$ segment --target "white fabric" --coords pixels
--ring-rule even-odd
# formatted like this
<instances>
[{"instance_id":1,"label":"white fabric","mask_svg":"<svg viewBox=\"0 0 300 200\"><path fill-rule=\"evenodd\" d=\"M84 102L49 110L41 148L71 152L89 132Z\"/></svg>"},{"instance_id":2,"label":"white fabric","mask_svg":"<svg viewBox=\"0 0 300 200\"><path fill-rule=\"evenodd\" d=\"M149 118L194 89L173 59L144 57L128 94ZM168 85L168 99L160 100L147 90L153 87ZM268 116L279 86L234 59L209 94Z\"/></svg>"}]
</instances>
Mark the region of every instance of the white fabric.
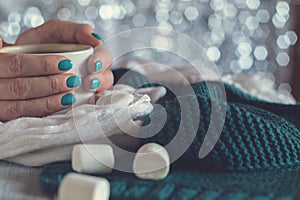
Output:
<instances>
[{"instance_id":1,"label":"white fabric","mask_svg":"<svg viewBox=\"0 0 300 200\"><path fill-rule=\"evenodd\" d=\"M105 137L118 136L125 129L132 128L132 132L138 132L137 126L129 127L127 126L132 119L141 117L150 113L153 107L152 104L167 93L164 87L140 89L136 91L132 87L125 85L116 85L110 90L105 91L95 105L82 105L63 115L55 115L42 118L21 118L4 123L0 123L0 158L9 161L29 166L38 166L57 161L67 160L71 158L71 152L74 144L83 143L105 143ZM249 75L241 74L218 77L216 73L206 68L195 68L191 66L183 66L171 68L163 65L151 64L135 60L135 61L126 63L155 82L162 80L174 83L182 83L187 84L207 80L214 80L227 82L233 84L245 92L271 102L290 104L294 104L295 100L292 96L276 91L273 83L260 74Z\"/></svg>"},{"instance_id":2,"label":"white fabric","mask_svg":"<svg viewBox=\"0 0 300 200\"><path fill-rule=\"evenodd\" d=\"M136 93L131 94L128 92L128 86L118 86L116 89L105 91L100 99L98 100L96 105L83 105L75 108L71 111L64 115L54 115L42 118L21 118L0 124L0 159L3 159L24 165L35 166L43 165L54 161L58 161L70 159L70 155L73 145L79 143L95 143L99 139L108 137L113 135L120 134L120 127L125 126L133 119L144 116L150 113L153 108L148 95L143 95ZM123 91L123 88L127 88L127 91Z\"/></svg>"},{"instance_id":3,"label":"white fabric","mask_svg":"<svg viewBox=\"0 0 300 200\"><path fill-rule=\"evenodd\" d=\"M229 83L234 85L241 90L251 95L267 101L270 102L285 104L294 104L297 102L296 101L293 96L289 93L284 91L279 91L275 89L275 85L274 82L267 78L264 74L260 73L256 73L258 74L243 74L227 75L222 77L222 81Z\"/></svg>"}]
</instances>

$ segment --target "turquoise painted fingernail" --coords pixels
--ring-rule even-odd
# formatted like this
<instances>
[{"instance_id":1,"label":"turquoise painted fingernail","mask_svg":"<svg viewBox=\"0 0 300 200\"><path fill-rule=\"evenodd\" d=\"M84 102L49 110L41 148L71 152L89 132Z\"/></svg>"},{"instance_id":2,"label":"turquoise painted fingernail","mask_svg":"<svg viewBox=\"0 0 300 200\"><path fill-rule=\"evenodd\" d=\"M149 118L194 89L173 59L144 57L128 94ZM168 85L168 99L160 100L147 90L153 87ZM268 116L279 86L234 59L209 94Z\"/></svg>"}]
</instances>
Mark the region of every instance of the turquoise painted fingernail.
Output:
<instances>
[{"instance_id":1,"label":"turquoise painted fingernail","mask_svg":"<svg viewBox=\"0 0 300 200\"><path fill-rule=\"evenodd\" d=\"M97 78L93 78L92 80L91 89L95 89L99 87L100 85L100 80Z\"/></svg>"},{"instance_id":2,"label":"turquoise painted fingernail","mask_svg":"<svg viewBox=\"0 0 300 200\"><path fill-rule=\"evenodd\" d=\"M100 61L96 61L95 66L95 71L99 71L102 67L102 62Z\"/></svg>"},{"instance_id":3,"label":"turquoise painted fingernail","mask_svg":"<svg viewBox=\"0 0 300 200\"><path fill-rule=\"evenodd\" d=\"M104 42L104 40L100 35L96 33L92 33L93 36L99 40L103 42Z\"/></svg>"},{"instance_id":4,"label":"turquoise painted fingernail","mask_svg":"<svg viewBox=\"0 0 300 200\"><path fill-rule=\"evenodd\" d=\"M74 94L70 93L65 95L61 98L61 103L64 107L65 106L75 103L73 102L76 102L76 98Z\"/></svg>"},{"instance_id":5,"label":"turquoise painted fingernail","mask_svg":"<svg viewBox=\"0 0 300 200\"><path fill-rule=\"evenodd\" d=\"M59 70L63 71L66 70L70 70L71 69L73 65L71 60L63 60L59 62L58 66Z\"/></svg>"},{"instance_id":6,"label":"turquoise painted fingernail","mask_svg":"<svg viewBox=\"0 0 300 200\"><path fill-rule=\"evenodd\" d=\"M78 76L72 76L68 78L66 82L67 86L70 88L72 88L80 86L82 83L82 81L80 77Z\"/></svg>"}]
</instances>

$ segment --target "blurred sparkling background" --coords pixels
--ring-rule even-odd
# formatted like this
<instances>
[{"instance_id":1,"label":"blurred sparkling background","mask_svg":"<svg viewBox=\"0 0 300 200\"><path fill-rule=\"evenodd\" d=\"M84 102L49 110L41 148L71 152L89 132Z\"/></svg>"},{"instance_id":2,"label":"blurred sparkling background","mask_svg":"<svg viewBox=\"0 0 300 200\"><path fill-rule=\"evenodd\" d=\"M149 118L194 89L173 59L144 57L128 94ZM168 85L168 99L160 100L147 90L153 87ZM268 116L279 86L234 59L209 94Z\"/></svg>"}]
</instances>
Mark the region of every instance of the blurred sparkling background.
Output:
<instances>
[{"instance_id":1,"label":"blurred sparkling background","mask_svg":"<svg viewBox=\"0 0 300 200\"><path fill-rule=\"evenodd\" d=\"M101 33L105 38L113 34L133 28L151 26L160 27L174 30L188 35L203 45L208 58L219 66L223 73L265 72L268 78L275 81L274 73L279 69L288 66L291 60L288 52L289 48L297 42L297 35L293 30L289 30L290 6L288 1L233 0L199 0L195 1L187 0L115 0L22 0L15 1L6 0L0 0L0 33L6 42L13 43L17 37L23 30L37 26L50 19L55 18L89 24L93 26L97 32ZM156 44L170 46L175 45L166 37L158 35L150 39ZM152 52L146 51L138 51L133 54L145 58L152 58ZM167 63L175 58L167 54L156 58ZM280 83L278 89L290 92L291 88L288 83ZM193 51L187 47L185 51Z\"/></svg>"}]
</instances>

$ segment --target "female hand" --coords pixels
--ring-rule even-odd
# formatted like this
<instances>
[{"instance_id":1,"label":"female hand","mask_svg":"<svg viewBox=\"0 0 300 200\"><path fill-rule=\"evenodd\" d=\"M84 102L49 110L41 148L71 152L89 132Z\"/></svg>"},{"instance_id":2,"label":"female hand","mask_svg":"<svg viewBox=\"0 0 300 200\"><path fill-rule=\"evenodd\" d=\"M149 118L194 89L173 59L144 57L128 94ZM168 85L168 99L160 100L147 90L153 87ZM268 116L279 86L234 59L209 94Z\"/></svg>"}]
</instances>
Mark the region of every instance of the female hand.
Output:
<instances>
[{"instance_id":1,"label":"female hand","mask_svg":"<svg viewBox=\"0 0 300 200\"><path fill-rule=\"evenodd\" d=\"M66 108L70 107L74 100L70 94L74 88L79 86L70 84L69 78L79 75L67 73L71 66L66 57L53 55L37 56L25 54L18 54L0 53L0 120L5 121L25 116L42 117ZM90 45L94 47L94 53L89 59L87 68L90 73L83 81L84 87L88 90L96 92L97 97L106 89L112 86L113 80L112 72L107 68L111 65L112 59L110 52L103 47L103 42L101 36L95 33L90 25L55 20L51 20L40 26L29 30L20 35L16 42L17 45L24 44L49 43L77 43ZM0 49L3 44L2 38L0 36Z\"/></svg>"}]
</instances>

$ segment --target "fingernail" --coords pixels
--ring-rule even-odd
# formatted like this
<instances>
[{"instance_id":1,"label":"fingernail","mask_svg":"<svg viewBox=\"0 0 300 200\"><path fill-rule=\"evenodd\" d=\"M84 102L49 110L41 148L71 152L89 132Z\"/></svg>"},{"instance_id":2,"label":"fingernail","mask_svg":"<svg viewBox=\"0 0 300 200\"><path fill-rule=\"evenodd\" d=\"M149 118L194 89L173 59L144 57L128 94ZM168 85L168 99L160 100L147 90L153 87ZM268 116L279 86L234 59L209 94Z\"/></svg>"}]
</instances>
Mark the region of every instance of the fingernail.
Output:
<instances>
[{"instance_id":1,"label":"fingernail","mask_svg":"<svg viewBox=\"0 0 300 200\"><path fill-rule=\"evenodd\" d=\"M61 98L61 103L64 107L65 106L75 103L73 102L76 102L76 98L74 94L70 93L65 95Z\"/></svg>"},{"instance_id":2,"label":"fingernail","mask_svg":"<svg viewBox=\"0 0 300 200\"><path fill-rule=\"evenodd\" d=\"M92 80L91 89L95 89L99 87L100 85L100 80L97 78L93 78Z\"/></svg>"},{"instance_id":3,"label":"fingernail","mask_svg":"<svg viewBox=\"0 0 300 200\"><path fill-rule=\"evenodd\" d=\"M103 42L104 42L104 40L100 35L96 33L92 33L93 36L99 40Z\"/></svg>"},{"instance_id":4,"label":"fingernail","mask_svg":"<svg viewBox=\"0 0 300 200\"><path fill-rule=\"evenodd\" d=\"M95 66L95 70L96 72L100 70L102 67L102 62L100 61L96 61Z\"/></svg>"},{"instance_id":5,"label":"fingernail","mask_svg":"<svg viewBox=\"0 0 300 200\"><path fill-rule=\"evenodd\" d=\"M63 60L59 62L58 66L59 70L63 71L64 70L70 70L72 67L72 61L70 60Z\"/></svg>"},{"instance_id":6,"label":"fingernail","mask_svg":"<svg viewBox=\"0 0 300 200\"><path fill-rule=\"evenodd\" d=\"M80 86L82 83L82 81L80 77L78 76L72 76L68 78L66 82L67 86L70 88L72 88Z\"/></svg>"}]
</instances>

